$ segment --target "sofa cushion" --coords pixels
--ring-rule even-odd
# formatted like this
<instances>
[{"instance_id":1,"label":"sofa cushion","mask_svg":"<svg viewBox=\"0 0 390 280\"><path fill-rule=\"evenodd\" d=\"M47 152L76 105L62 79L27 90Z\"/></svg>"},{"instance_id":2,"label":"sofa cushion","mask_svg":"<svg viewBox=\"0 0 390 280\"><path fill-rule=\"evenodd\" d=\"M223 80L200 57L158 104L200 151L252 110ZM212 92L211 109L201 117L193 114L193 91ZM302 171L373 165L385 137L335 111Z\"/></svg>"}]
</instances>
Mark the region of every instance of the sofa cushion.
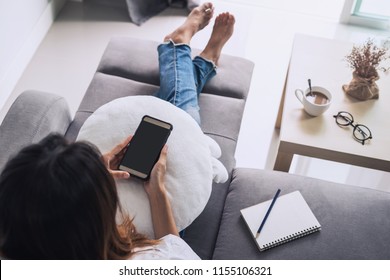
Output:
<instances>
[{"instance_id":1,"label":"sofa cushion","mask_svg":"<svg viewBox=\"0 0 390 280\"><path fill-rule=\"evenodd\" d=\"M265 260L284 259L390 259L390 220L383 217L390 217L390 194L386 192L334 183L306 177L280 172L249 169L234 169L233 177L226 200L223 216L214 254L213 259L261 259ZM240 215L240 209L271 199L279 187L284 194L297 190L301 192L322 227L321 232L304 237L263 252L259 251L245 223Z\"/></svg>"},{"instance_id":2,"label":"sofa cushion","mask_svg":"<svg viewBox=\"0 0 390 280\"><path fill-rule=\"evenodd\" d=\"M188 226L202 211L210 197L212 181L225 182L228 176L226 168L216 159L221 156L221 151L217 143L209 137L204 135L197 123L184 111L167 102L152 96L135 96L117 99L102 106L85 122L79 133L78 140L87 140L97 145L103 153L107 152L129 135L133 134L143 116L148 115L173 123L173 130L167 142L169 149L167 166L166 185L172 206L173 212L177 225L180 230ZM122 204L134 219L134 223L141 232L153 237L153 230L148 199L143 189L141 181L134 179L130 180L118 180L117 184Z\"/></svg>"}]
</instances>

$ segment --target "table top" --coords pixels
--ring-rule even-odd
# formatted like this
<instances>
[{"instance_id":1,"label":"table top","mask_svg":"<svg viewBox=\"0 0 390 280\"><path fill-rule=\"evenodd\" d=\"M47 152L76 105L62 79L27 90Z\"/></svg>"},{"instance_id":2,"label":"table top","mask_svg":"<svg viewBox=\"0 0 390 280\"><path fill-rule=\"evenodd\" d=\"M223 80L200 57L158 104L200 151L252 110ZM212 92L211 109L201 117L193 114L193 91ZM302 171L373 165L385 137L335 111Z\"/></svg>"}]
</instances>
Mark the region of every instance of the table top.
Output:
<instances>
[{"instance_id":1,"label":"table top","mask_svg":"<svg viewBox=\"0 0 390 280\"><path fill-rule=\"evenodd\" d=\"M352 43L321 38L298 34L295 38L284 92L285 96L280 134L281 143L316 149L320 149L324 152L329 151L351 156L390 162L390 76L380 72L380 78L377 82L379 89L379 100L360 101L346 95L342 89L342 85L350 83L352 76L352 71L345 60L345 56L349 54L353 47ZM332 103L327 111L323 115L316 117L311 117L303 110L303 106L296 97L294 93L296 89L307 90L309 77L313 86L320 86L329 90L332 94ZM338 126L335 122L334 116L340 111L346 111L352 114L354 118L354 124L364 124L371 130L373 138L362 145L353 138L353 126L343 128Z\"/></svg>"}]
</instances>

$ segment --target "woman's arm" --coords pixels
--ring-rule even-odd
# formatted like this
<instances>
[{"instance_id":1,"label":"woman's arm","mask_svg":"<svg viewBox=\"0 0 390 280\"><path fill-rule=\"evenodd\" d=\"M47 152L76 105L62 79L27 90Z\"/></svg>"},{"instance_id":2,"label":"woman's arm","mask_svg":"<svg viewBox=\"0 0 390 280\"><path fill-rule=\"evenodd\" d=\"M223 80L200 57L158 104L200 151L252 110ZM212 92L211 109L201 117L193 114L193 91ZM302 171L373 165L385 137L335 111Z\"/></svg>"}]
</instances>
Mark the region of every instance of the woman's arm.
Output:
<instances>
[{"instance_id":1,"label":"woman's arm","mask_svg":"<svg viewBox=\"0 0 390 280\"><path fill-rule=\"evenodd\" d=\"M161 153L158 161L155 165L151 173L150 179L144 184L145 190L149 198L154 229L155 237L157 239L169 234L178 235L176 224L174 220L172 211L170 203L166 192L164 178L165 180L166 166L167 150L167 146L164 146Z\"/></svg>"},{"instance_id":2,"label":"woman's arm","mask_svg":"<svg viewBox=\"0 0 390 280\"><path fill-rule=\"evenodd\" d=\"M153 168L150 178L144 185L147 194L149 199L151 209L153 225L156 239L158 239L166 235L171 234L178 235L176 224L174 220L170 203L167 196L164 179L165 180L167 151L167 146L165 145L161 153L158 161ZM126 148L132 137L130 136L124 140L110 151L102 156L102 160L113 177L117 179L125 179L130 177L130 174L124 171L117 170L119 164L126 150Z\"/></svg>"}]
</instances>

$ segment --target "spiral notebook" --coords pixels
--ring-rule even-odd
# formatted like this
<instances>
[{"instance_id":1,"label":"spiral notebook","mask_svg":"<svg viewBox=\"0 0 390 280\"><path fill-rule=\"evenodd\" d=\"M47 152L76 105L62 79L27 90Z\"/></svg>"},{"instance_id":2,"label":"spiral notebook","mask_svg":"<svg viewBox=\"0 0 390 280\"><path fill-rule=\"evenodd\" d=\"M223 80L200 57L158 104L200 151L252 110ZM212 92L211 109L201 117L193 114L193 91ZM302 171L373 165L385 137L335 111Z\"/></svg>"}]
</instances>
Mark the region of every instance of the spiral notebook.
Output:
<instances>
[{"instance_id":1,"label":"spiral notebook","mask_svg":"<svg viewBox=\"0 0 390 280\"><path fill-rule=\"evenodd\" d=\"M274 205L262 229L258 238L256 239L257 231L271 203L272 199L249 207L241 210L241 214L247 225L260 250L263 251L282 244L307 235L320 230L321 226L302 195L298 190L293 192L279 196Z\"/></svg>"}]
</instances>

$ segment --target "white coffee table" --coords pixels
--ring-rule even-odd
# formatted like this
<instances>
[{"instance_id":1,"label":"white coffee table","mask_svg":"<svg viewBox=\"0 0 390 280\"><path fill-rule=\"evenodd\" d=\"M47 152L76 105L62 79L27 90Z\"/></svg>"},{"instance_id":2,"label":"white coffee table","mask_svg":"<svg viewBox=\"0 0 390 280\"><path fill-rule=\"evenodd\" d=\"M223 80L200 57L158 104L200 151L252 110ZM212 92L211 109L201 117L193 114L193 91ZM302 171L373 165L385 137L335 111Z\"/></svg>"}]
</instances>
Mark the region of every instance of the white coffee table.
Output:
<instances>
[{"instance_id":1,"label":"white coffee table","mask_svg":"<svg viewBox=\"0 0 390 280\"><path fill-rule=\"evenodd\" d=\"M344 58L351 50L354 44L304 35L296 35L283 94L281 100L276 128L280 130L280 142L275 163L273 169L288 172L294 155L295 154L366 167L390 172L390 76L380 72L381 78L377 81L380 91L378 100L360 101L349 97L342 91L342 85L349 83L352 77L352 70L348 68ZM318 117L312 117L303 111L302 105L295 96L294 91L298 88L304 89L308 87L307 81L310 77L313 85L321 86L326 88L333 94L333 102L328 110L322 115ZM342 129L335 122L334 116L340 111L346 111L352 114L356 123L364 124L371 130L373 138L363 145L354 139L352 125Z\"/></svg>"}]
</instances>

